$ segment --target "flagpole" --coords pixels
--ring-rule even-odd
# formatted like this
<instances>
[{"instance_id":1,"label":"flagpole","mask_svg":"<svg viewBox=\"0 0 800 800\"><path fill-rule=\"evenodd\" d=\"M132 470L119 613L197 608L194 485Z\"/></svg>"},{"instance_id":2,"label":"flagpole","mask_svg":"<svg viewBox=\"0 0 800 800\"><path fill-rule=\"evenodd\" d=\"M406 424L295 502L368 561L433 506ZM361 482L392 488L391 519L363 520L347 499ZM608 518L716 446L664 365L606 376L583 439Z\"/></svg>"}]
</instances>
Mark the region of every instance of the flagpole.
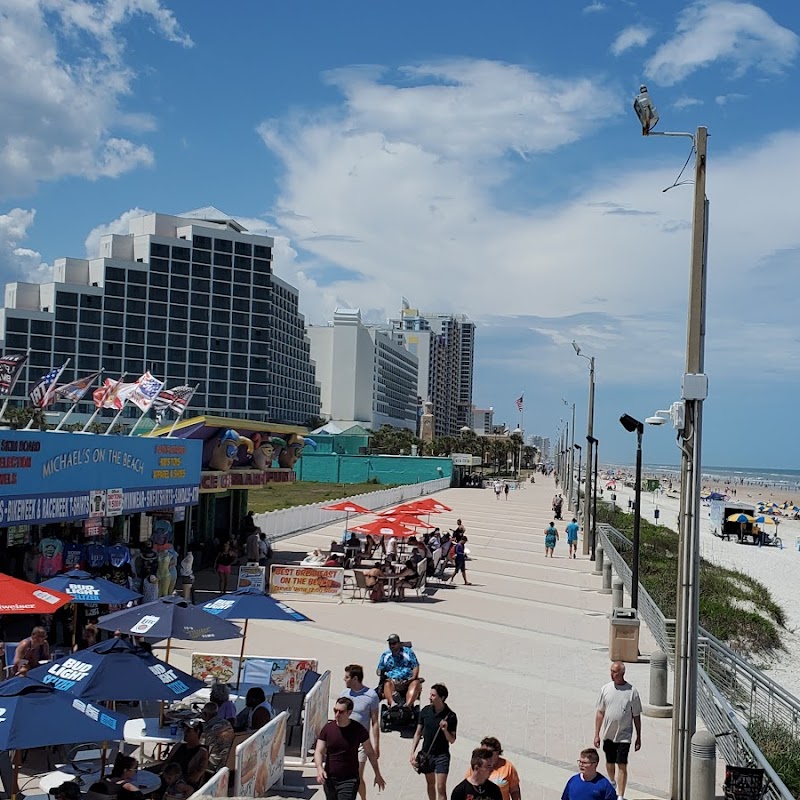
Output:
<instances>
[{"instance_id":1,"label":"flagpole","mask_svg":"<svg viewBox=\"0 0 800 800\"><path fill-rule=\"evenodd\" d=\"M169 437L171 437L178 423L185 412L191 399L191 396L187 401L180 413L177 416L167 435ZM192 395L192 398L194 394L198 389L200 384L199 383L195 385Z\"/></svg>"},{"instance_id":2,"label":"flagpole","mask_svg":"<svg viewBox=\"0 0 800 800\"><path fill-rule=\"evenodd\" d=\"M148 409L142 413L133 427L127 436L132 436L138 428L143 419L145 418L150 409L148 406Z\"/></svg>"},{"instance_id":3,"label":"flagpole","mask_svg":"<svg viewBox=\"0 0 800 800\"><path fill-rule=\"evenodd\" d=\"M45 393L40 405L33 405L32 409L40 408L44 410L48 405L51 394L54 393L59 379L71 361L70 357L64 363L55 376L52 382ZM32 413L30 420L23 430L29 430L32 428L34 421L34 413Z\"/></svg>"},{"instance_id":4,"label":"flagpole","mask_svg":"<svg viewBox=\"0 0 800 800\"><path fill-rule=\"evenodd\" d=\"M113 387L108 387L103 396L101 403L97 407L95 411L91 416L80 432L82 433L87 431L88 427L92 424L102 408L103 408L103 404L113 390L116 389L117 385L121 383L127 375L127 372L121 374L120 380L115 383Z\"/></svg>"},{"instance_id":5,"label":"flagpole","mask_svg":"<svg viewBox=\"0 0 800 800\"><path fill-rule=\"evenodd\" d=\"M102 435L109 435L114 426L117 422L122 414L127 403L127 399L128 398L124 399L120 408L118 412L113 419L111 423Z\"/></svg>"},{"instance_id":6,"label":"flagpole","mask_svg":"<svg viewBox=\"0 0 800 800\"><path fill-rule=\"evenodd\" d=\"M54 432L60 431L66 420L76 408L78 403L82 401L92 384L97 377L101 376L104 370L102 368L94 377L91 383L89 383L79 398L73 402L72 406L68 409L55 429ZM0 418L2 418L1 414Z\"/></svg>"}]
</instances>

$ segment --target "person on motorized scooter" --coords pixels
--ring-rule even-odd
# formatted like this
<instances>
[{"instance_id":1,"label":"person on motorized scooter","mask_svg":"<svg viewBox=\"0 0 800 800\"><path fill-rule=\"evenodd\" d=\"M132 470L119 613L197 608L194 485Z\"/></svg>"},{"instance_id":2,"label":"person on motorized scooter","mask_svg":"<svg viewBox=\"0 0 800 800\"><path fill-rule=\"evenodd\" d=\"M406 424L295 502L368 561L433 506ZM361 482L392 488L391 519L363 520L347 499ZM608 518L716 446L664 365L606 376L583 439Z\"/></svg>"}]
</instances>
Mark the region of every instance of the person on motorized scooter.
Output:
<instances>
[{"instance_id":1,"label":"person on motorized scooter","mask_svg":"<svg viewBox=\"0 0 800 800\"><path fill-rule=\"evenodd\" d=\"M391 634L387 640L389 647L380 657L376 672L384 677L383 691L384 699L391 708L395 703L394 695L396 691L408 707L412 706L419 697L421 690L421 682L419 678L419 664L413 649L402 645L400 638L397 634Z\"/></svg>"}]
</instances>

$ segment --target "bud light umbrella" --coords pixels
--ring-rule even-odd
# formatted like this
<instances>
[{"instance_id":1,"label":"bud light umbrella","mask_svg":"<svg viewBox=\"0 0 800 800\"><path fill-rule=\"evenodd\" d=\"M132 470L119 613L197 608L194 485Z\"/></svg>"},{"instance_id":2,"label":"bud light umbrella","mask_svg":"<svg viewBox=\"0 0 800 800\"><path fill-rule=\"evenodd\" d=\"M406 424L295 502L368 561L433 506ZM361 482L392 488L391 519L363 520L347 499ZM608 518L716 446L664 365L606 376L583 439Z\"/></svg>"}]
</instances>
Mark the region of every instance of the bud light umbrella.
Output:
<instances>
[{"instance_id":1,"label":"bud light umbrella","mask_svg":"<svg viewBox=\"0 0 800 800\"><path fill-rule=\"evenodd\" d=\"M16 786L19 771L21 751L41 747L94 741L123 740L126 717L84 700L59 693L52 687L26 677L19 676L0 683L0 750L15 750L14 767L14 786Z\"/></svg>"},{"instance_id":2,"label":"bud light umbrella","mask_svg":"<svg viewBox=\"0 0 800 800\"><path fill-rule=\"evenodd\" d=\"M199 608L221 619L244 619L243 636L237 676L237 688L239 684L243 665L248 624L250 619L267 620L282 620L296 622L312 621L309 617L281 602L274 599L262 591L250 587L246 587L233 592L217 596L201 604Z\"/></svg>"},{"instance_id":3,"label":"bud light umbrella","mask_svg":"<svg viewBox=\"0 0 800 800\"><path fill-rule=\"evenodd\" d=\"M72 602L82 604L102 604L123 605L129 602L140 599L142 595L122 586L100 577L94 577L90 573L79 570L72 570L42 582L39 586L63 592L71 596Z\"/></svg>"},{"instance_id":4,"label":"bud light umbrella","mask_svg":"<svg viewBox=\"0 0 800 800\"><path fill-rule=\"evenodd\" d=\"M203 688L203 682L167 664L154 656L148 651L128 641L114 637L93 646L34 669L27 675L53 687L56 691L87 699L107 701L122 700L178 700Z\"/></svg>"},{"instance_id":5,"label":"bud light umbrella","mask_svg":"<svg viewBox=\"0 0 800 800\"><path fill-rule=\"evenodd\" d=\"M38 585L14 578L5 574L0 574L0 614L6 615L15 614L40 614L49 615L71 601L70 596L60 591L47 590Z\"/></svg>"},{"instance_id":6,"label":"bud light umbrella","mask_svg":"<svg viewBox=\"0 0 800 800\"><path fill-rule=\"evenodd\" d=\"M71 597L73 604L73 645L77 638L77 604L101 604L124 605L134 600L140 599L142 595L131 590L100 577L93 577L90 573L79 570L73 570L41 582L40 586L66 593Z\"/></svg>"}]
</instances>

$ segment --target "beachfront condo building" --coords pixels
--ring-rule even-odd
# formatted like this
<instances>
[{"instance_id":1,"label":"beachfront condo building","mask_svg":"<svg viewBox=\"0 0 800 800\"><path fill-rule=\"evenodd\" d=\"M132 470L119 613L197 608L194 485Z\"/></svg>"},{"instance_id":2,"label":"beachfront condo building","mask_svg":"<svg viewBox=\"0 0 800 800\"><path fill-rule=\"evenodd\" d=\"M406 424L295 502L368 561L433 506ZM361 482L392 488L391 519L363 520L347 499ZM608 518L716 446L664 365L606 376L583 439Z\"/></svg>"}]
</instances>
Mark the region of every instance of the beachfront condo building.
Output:
<instances>
[{"instance_id":1,"label":"beachfront condo building","mask_svg":"<svg viewBox=\"0 0 800 800\"><path fill-rule=\"evenodd\" d=\"M186 415L203 413L301 425L320 413L320 396L303 317L298 310L298 290L272 273L272 237L250 234L239 222L210 206L178 216L155 213L131 219L127 233L101 236L97 258L58 258L53 265L53 281L44 284L17 282L5 285L5 308L0 309L0 334L5 352L30 352L30 357L12 396L22 403L31 384L52 368L71 360L59 382L63 383L104 368L106 376L117 380L124 371L130 382L147 370L170 386L185 384L199 386ZM78 410L89 414L94 407L89 394ZM130 416L140 413L132 406Z\"/></svg>"},{"instance_id":2,"label":"beachfront condo building","mask_svg":"<svg viewBox=\"0 0 800 800\"><path fill-rule=\"evenodd\" d=\"M321 388L321 414L343 430L356 424L375 431L385 424L416 431L418 402L418 358L394 341L391 334L384 326L364 325L359 309L337 308L330 323L324 326L309 325L308 332L311 344L311 356L317 366L317 375Z\"/></svg>"},{"instance_id":3,"label":"beachfront condo building","mask_svg":"<svg viewBox=\"0 0 800 800\"><path fill-rule=\"evenodd\" d=\"M466 316L433 312L422 312L409 306L404 301L400 319L391 320L393 338L419 359L418 393L421 400L433 403L434 431L435 436L458 436L463 426L472 427L472 408L475 326Z\"/></svg>"}]
</instances>

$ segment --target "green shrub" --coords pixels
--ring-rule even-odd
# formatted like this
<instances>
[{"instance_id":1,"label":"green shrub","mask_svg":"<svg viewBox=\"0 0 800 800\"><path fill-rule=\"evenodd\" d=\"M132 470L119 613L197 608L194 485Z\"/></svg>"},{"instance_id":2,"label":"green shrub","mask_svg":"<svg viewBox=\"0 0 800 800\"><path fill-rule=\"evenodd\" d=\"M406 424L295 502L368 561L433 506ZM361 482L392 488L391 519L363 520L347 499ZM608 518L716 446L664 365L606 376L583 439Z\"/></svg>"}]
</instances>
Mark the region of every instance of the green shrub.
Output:
<instances>
[{"instance_id":1,"label":"green shrub","mask_svg":"<svg viewBox=\"0 0 800 800\"><path fill-rule=\"evenodd\" d=\"M752 720L748 726L748 731L753 740L790 791L794 797L800 797L800 739L788 728L782 725L761 720Z\"/></svg>"}]
</instances>

